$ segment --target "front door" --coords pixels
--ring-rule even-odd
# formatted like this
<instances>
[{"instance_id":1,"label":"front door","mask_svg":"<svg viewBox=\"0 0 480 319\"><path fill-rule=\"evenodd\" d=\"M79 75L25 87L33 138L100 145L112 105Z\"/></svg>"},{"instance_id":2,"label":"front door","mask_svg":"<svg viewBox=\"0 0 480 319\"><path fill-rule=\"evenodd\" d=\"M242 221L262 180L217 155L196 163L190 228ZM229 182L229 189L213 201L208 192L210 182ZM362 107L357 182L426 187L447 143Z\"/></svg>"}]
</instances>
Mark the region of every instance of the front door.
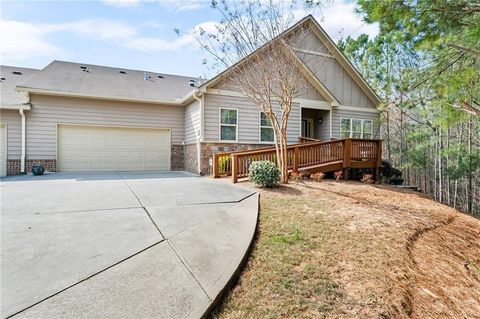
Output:
<instances>
[{"instance_id":1,"label":"front door","mask_svg":"<svg viewBox=\"0 0 480 319\"><path fill-rule=\"evenodd\" d=\"M302 119L301 133L302 137L311 138L315 137L313 135L314 128L313 125L313 119L309 118L306 118Z\"/></svg>"}]
</instances>

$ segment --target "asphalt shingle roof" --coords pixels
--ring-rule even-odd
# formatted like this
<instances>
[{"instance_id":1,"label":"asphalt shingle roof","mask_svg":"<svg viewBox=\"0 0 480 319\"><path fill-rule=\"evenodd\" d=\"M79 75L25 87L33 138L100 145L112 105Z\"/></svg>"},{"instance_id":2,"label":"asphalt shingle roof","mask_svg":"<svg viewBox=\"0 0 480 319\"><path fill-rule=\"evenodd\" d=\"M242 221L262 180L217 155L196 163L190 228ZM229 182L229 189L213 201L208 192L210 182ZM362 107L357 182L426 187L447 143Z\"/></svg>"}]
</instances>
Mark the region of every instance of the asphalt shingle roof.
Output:
<instances>
[{"instance_id":1,"label":"asphalt shingle roof","mask_svg":"<svg viewBox=\"0 0 480 319\"><path fill-rule=\"evenodd\" d=\"M199 83L199 78L166 74L147 71L124 69L120 68L61 61L54 61L42 70L36 73L20 85L22 88L33 89L56 92L63 92L82 96L104 98L112 98L141 101L177 103L188 94L193 93L194 88L189 85L189 80L195 80L197 86ZM151 77L144 81L144 73L148 73Z\"/></svg>"},{"instance_id":2,"label":"asphalt shingle roof","mask_svg":"<svg viewBox=\"0 0 480 319\"><path fill-rule=\"evenodd\" d=\"M6 66L1 65L0 68L0 76L3 80L0 80L0 105L5 106L19 106L24 103L28 103L28 98L25 92L17 92L15 89L16 86L23 83L31 76L40 70L20 67ZM15 74L12 72L19 72L22 74Z\"/></svg>"}]
</instances>

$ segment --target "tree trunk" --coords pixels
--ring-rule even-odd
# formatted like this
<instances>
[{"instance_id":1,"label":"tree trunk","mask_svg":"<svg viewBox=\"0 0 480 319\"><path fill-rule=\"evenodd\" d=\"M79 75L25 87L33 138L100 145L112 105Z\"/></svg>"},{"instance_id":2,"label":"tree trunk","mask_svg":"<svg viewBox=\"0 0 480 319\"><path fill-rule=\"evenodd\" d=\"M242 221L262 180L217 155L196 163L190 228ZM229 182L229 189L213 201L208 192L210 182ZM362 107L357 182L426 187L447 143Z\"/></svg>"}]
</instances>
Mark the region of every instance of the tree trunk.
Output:
<instances>
[{"instance_id":1,"label":"tree trunk","mask_svg":"<svg viewBox=\"0 0 480 319\"><path fill-rule=\"evenodd\" d=\"M466 191L467 198L467 209L468 213L472 214L472 199L473 195L472 184L472 121L472 117L471 115L468 124L468 163L467 188L466 186L467 192Z\"/></svg>"},{"instance_id":2,"label":"tree trunk","mask_svg":"<svg viewBox=\"0 0 480 319\"><path fill-rule=\"evenodd\" d=\"M288 160L287 139L287 134L286 129L282 129L280 134L281 140L281 155L282 159L281 176L281 182L285 184L288 183Z\"/></svg>"}]
</instances>

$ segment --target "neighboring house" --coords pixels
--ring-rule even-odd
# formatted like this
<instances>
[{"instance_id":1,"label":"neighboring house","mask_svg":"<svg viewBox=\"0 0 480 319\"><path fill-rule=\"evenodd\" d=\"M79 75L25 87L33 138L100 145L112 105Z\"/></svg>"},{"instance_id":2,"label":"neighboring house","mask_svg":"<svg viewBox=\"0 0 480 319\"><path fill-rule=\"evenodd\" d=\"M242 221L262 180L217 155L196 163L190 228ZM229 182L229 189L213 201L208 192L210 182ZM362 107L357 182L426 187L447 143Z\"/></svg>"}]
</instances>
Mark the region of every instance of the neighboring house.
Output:
<instances>
[{"instance_id":1,"label":"neighboring house","mask_svg":"<svg viewBox=\"0 0 480 319\"><path fill-rule=\"evenodd\" d=\"M1 130L2 174L16 174L30 171L32 165L40 164L53 171L187 170L191 172L209 174L211 155L218 152L254 148L272 144L272 130L267 119L260 113L258 107L250 102L237 90L230 88L226 76L228 70L203 84L198 78L67 62L55 61L41 70L1 66ZM281 36L286 36L298 25L309 25L307 39L303 48L292 48L303 63L301 72L305 75L305 89L294 102L288 125L288 143L296 143L300 136L327 140L333 138L379 138L379 113L376 108L381 101L351 64L338 49L312 16L307 16Z\"/></svg>"}]
</instances>

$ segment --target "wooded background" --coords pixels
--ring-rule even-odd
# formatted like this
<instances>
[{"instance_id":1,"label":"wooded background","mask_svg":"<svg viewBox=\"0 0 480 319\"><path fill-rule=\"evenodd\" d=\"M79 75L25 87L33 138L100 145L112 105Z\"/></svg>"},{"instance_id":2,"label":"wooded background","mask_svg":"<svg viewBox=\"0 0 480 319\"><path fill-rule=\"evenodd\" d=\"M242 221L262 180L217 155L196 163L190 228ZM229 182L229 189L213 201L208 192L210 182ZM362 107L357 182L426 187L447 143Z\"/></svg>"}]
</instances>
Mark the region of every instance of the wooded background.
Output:
<instances>
[{"instance_id":1,"label":"wooded background","mask_svg":"<svg viewBox=\"0 0 480 319\"><path fill-rule=\"evenodd\" d=\"M384 157L403 172L406 184L420 187L424 193L441 202L480 218L480 1L426 1L401 0L391 1L359 0L356 5L357 12L364 16L367 23L379 23L380 34L373 39L364 34L356 38L347 37L339 41L339 47L355 65L385 102L381 107L382 115L382 137L384 141Z\"/></svg>"}]
</instances>

